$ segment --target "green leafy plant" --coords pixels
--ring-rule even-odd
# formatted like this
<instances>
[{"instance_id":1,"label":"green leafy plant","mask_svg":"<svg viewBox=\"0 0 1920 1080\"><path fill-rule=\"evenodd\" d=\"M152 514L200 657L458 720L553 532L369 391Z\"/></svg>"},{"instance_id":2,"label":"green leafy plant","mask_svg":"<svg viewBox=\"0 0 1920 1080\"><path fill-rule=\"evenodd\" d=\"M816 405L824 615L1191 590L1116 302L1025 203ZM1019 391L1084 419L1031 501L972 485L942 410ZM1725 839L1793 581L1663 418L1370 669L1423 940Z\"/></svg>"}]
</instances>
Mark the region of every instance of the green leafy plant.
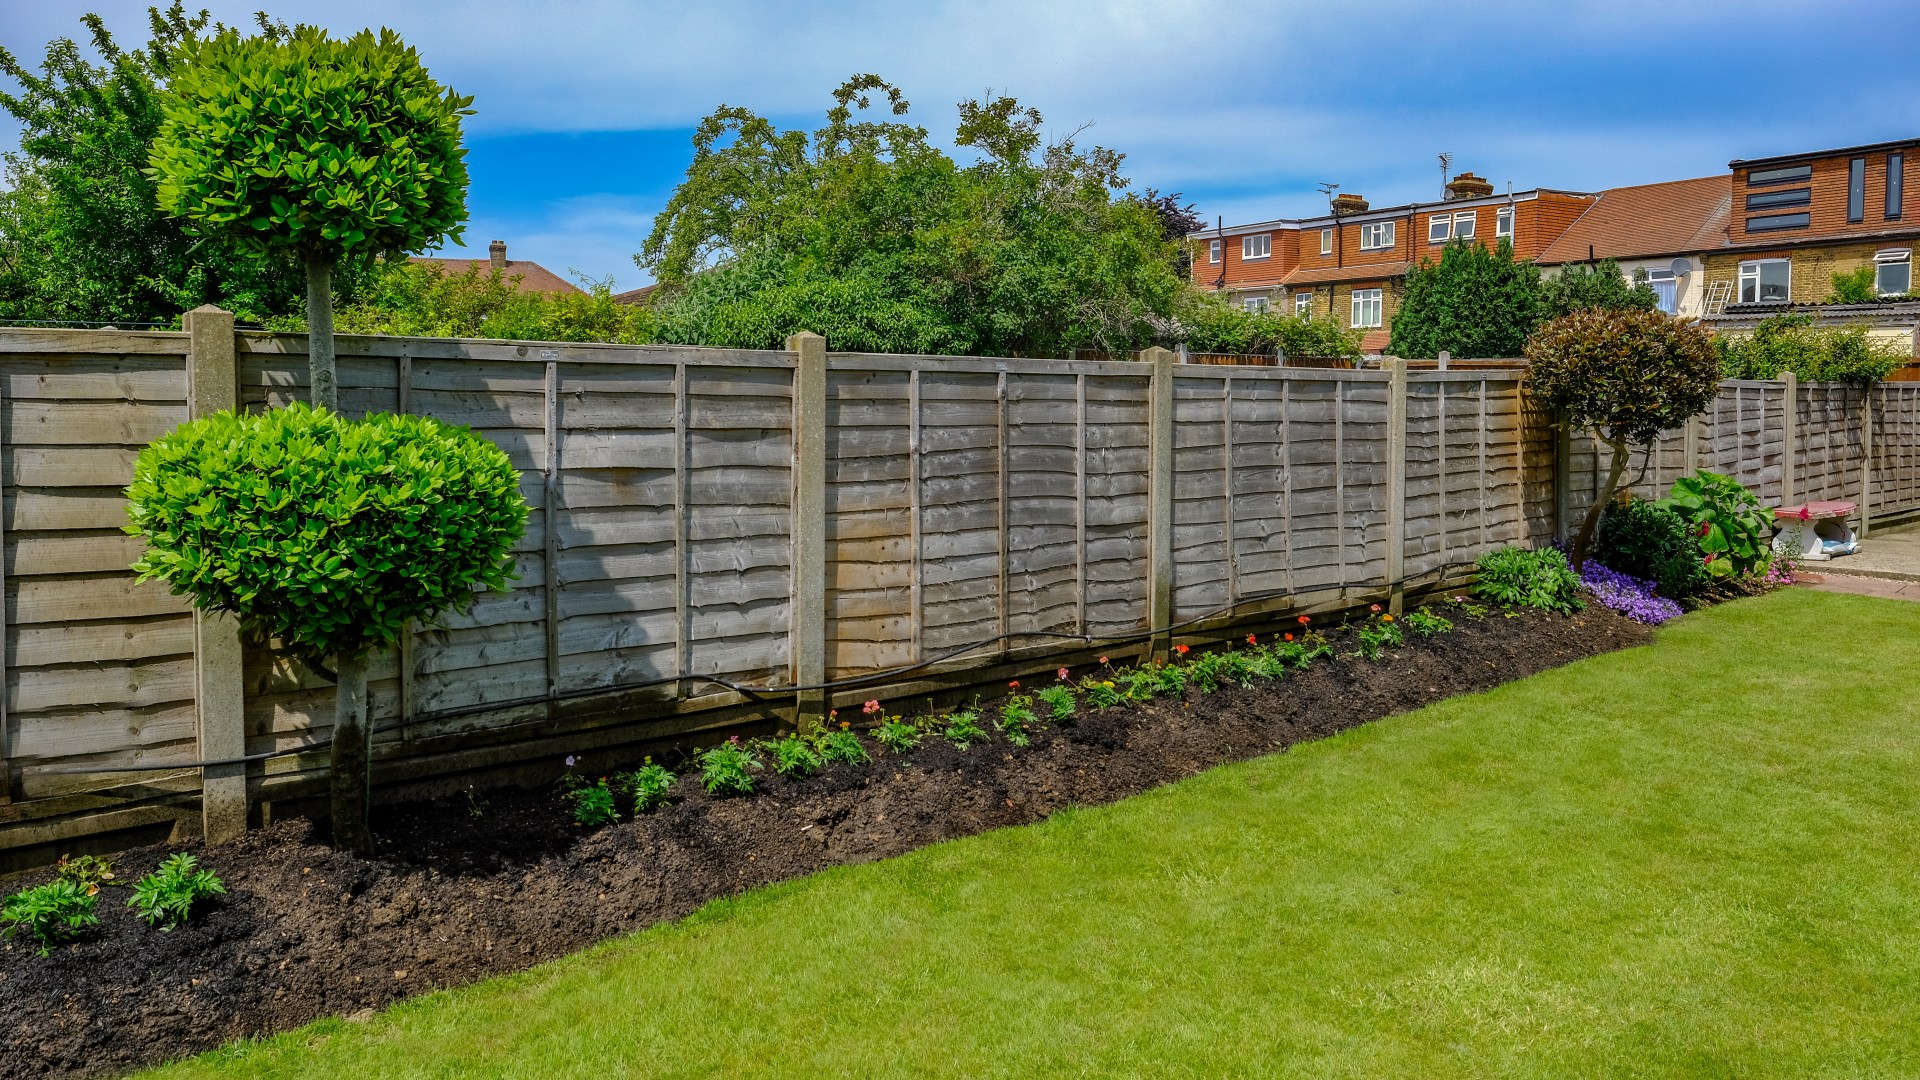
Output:
<instances>
[{"instance_id":1,"label":"green leafy plant","mask_svg":"<svg viewBox=\"0 0 1920 1080\"><path fill-rule=\"evenodd\" d=\"M1477 574L1474 590L1476 595L1507 608L1525 607L1560 613L1571 613L1584 607L1579 595L1579 579L1562 553L1553 547L1533 550L1510 546L1486 553L1476 562Z\"/></svg>"},{"instance_id":2,"label":"green leafy plant","mask_svg":"<svg viewBox=\"0 0 1920 1080\"><path fill-rule=\"evenodd\" d=\"M1630 282L1615 260L1608 258L1589 265L1564 266L1558 274L1541 281L1542 316L1549 319L1579 311L1597 308L1625 310L1655 310L1659 304L1657 297L1642 275Z\"/></svg>"},{"instance_id":3,"label":"green leafy plant","mask_svg":"<svg viewBox=\"0 0 1920 1080\"><path fill-rule=\"evenodd\" d=\"M1546 407L1561 413L1563 423L1586 427L1612 451L1608 472L1574 539L1570 556L1575 569L1582 565L1590 552L1600 514L1618 489L1626 470L1631 446L1649 444L1665 429L1676 428L1705 409L1718 393L1720 363L1710 334L1700 325L1653 311L1590 309L1563 316L1541 326L1526 342L1526 389Z\"/></svg>"},{"instance_id":4,"label":"green leafy plant","mask_svg":"<svg viewBox=\"0 0 1920 1080\"><path fill-rule=\"evenodd\" d=\"M156 870L135 883L128 905L151 926L166 931L189 922L195 906L227 893L224 884L212 870L199 868L196 857L185 853L177 853L164 860Z\"/></svg>"},{"instance_id":5,"label":"green leafy plant","mask_svg":"<svg viewBox=\"0 0 1920 1080\"><path fill-rule=\"evenodd\" d=\"M770 741L765 746L770 750L774 770L781 775L792 777L805 777L817 771L823 764L822 755L806 740L793 733Z\"/></svg>"},{"instance_id":6,"label":"green leafy plant","mask_svg":"<svg viewBox=\"0 0 1920 1080\"><path fill-rule=\"evenodd\" d=\"M1358 647L1358 654L1370 661L1378 661L1385 649L1398 647L1404 644L1405 638L1404 632L1391 614L1380 614L1369 618L1355 628L1355 637Z\"/></svg>"},{"instance_id":7,"label":"green leafy plant","mask_svg":"<svg viewBox=\"0 0 1920 1080\"><path fill-rule=\"evenodd\" d=\"M1394 356L1433 358L1443 349L1462 357L1509 357L1517 355L1542 318L1543 308L1539 270L1529 261L1515 259L1510 242L1503 239L1492 249L1467 240L1448 243L1437 262L1425 261L1408 270L1399 307L1393 321L1388 351Z\"/></svg>"},{"instance_id":8,"label":"green leafy plant","mask_svg":"<svg viewBox=\"0 0 1920 1080\"><path fill-rule=\"evenodd\" d=\"M1033 700L1030 696L1016 694L1006 699L1002 706L998 726L1003 736L1015 747L1025 747L1031 743L1030 730L1039 720L1033 708Z\"/></svg>"},{"instance_id":9,"label":"green leafy plant","mask_svg":"<svg viewBox=\"0 0 1920 1080\"><path fill-rule=\"evenodd\" d=\"M676 779L675 774L647 757L641 767L624 776L624 786L631 796L635 815L651 812L666 804L672 787Z\"/></svg>"},{"instance_id":10,"label":"green leafy plant","mask_svg":"<svg viewBox=\"0 0 1920 1080\"><path fill-rule=\"evenodd\" d=\"M21 933L30 934L39 944L39 955L47 957L55 946L71 941L98 925L96 910L98 885L83 886L72 880L57 879L42 885L22 890L7 898L0 906L0 933L9 939Z\"/></svg>"},{"instance_id":11,"label":"green leafy plant","mask_svg":"<svg viewBox=\"0 0 1920 1080\"><path fill-rule=\"evenodd\" d=\"M753 773L761 768L761 762L736 736L697 755L702 772L702 783L708 794L721 795L734 794L738 795L751 794L754 789Z\"/></svg>"},{"instance_id":12,"label":"green leafy plant","mask_svg":"<svg viewBox=\"0 0 1920 1080\"><path fill-rule=\"evenodd\" d=\"M56 875L61 880L70 881L84 888L95 890L112 882L115 877L112 863L105 858L89 855L61 856L56 865Z\"/></svg>"},{"instance_id":13,"label":"green leafy plant","mask_svg":"<svg viewBox=\"0 0 1920 1080\"><path fill-rule=\"evenodd\" d=\"M1079 685L1082 695L1087 702L1095 708L1109 708L1123 703L1124 695L1112 679L1102 679L1095 676L1088 676L1081 681Z\"/></svg>"},{"instance_id":14,"label":"green leafy plant","mask_svg":"<svg viewBox=\"0 0 1920 1080\"><path fill-rule=\"evenodd\" d=\"M392 30L364 31L340 42L318 27L304 26L247 38L231 28L183 42L149 155L158 205L200 235L220 238L264 254L297 258L306 265L311 401L326 409L338 408L332 321L332 274L340 261L380 253L417 252L462 235L468 178L460 124L473 102L433 81L416 54Z\"/></svg>"},{"instance_id":15,"label":"green leafy plant","mask_svg":"<svg viewBox=\"0 0 1920 1080\"><path fill-rule=\"evenodd\" d=\"M867 764L872 758L857 734L850 730L850 726L843 723L840 729L825 733L819 740L820 755L825 762L855 765Z\"/></svg>"},{"instance_id":16,"label":"green leafy plant","mask_svg":"<svg viewBox=\"0 0 1920 1080\"><path fill-rule=\"evenodd\" d=\"M1405 620L1405 626L1419 637L1430 637L1449 632L1455 628L1453 622L1429 608L1422 607L1407 613Z\"/></svg>"},{"instance_id":17,"label":"green leafy plant","mask_svg":"<svg viewBox=\"0 0 1920 1080\"><path fill-rule=\"evenodd\" d=\"M596 782L577 787L567 793L566 798L572 803L574 823L586 827L596 827L617 822L619 818L615 796L608 779L603 777Z\"/></svg>"},{"instance_id":18,"label":"green leafy plant","mask_svg":"<svg viewBox=\"0 0 1920 1080\"><path fill-rule=\"evenodd\" d=\"M1658 504L1676 513L1687 525L1702 553L1703 568L1715 578L1746 576L1765 571L1770 560L1773 514L1760 500L1731 477L1702 470L1692 476L1677 478L1668 496Z\"/></svg>"},{"instance_id":19,"label":"green leafy plant","mask_svg":"<svg viewBox=\"0 0 1920 1080\"><path fill-rule=\"evenodd\" d=\"M1772 380L1789 371L1806 381L1833 381L1868 384L1880 381L1911 360L1906 347L1887 340L1873 337L1864 326L1820 327L1810 315L1789 313L1762 320L1749 335L1723 334L1715 337L1722 378Z\"/></svg>"},{"instance_id":20,"label":"green leafy plant","mask_svg":"<svg viewBox=\"0 0 1920 1080\"><path fill-rule=\"evenodd\" d=\"M977 707L957 711L949 716L942 732L943 736L961 750L967 750L972 743L983 740L987 737L987 732L980 725L980 713Z\"/></svg>"},{"instance_id":21,"label":"green leafy plant","mask_svg":"<svg viewBox=\"0 0 1920 1080\"><path fill-rule=\"evenodd\" d=\"M1677 600L1697 594L1713 581L1698 542L1697 530L1676 510L1659 502L1634 498L1608 507L1601 520L1595 554L1599 562L1613 570L1652 582L1660 595Z\"/></svg>"},{"instance_id":22,"label":"green leafy plant","mask_svg":"<svg viewBox=\"0 0 1920 1080\"><path fill-rule=\"evenodd\" d=\"M1076 697L1072 684L1062 682L1037 690L1034 695L1038 703L1046 709L1048 718L1056 722L1063 722L1072 718L1076 710Z\"/></svg>"},{"instance_id":23,"label":"green leafy plant","mask_svg":"<svg viewBox=\"0 0 1920 1080\"><path fill-rule=\"evenodd\" d=\"M235 613L254 634L283 641L287 649L324 673L330 658L338 686L332 752L335 843L366 854L372 850L368 827L366 655L394 643L407 622L424 623L471 602L476 588L504 589L513 572L511 552L528 516L517 470L502 449L475 434L425 417L376 414L358 422L298 403L261 414L219 413L184 424L140 451L127 493L130 531L147 542L134 567L142 581L159 579L203 610Z\"/></svg>"},{"instance_id":24,"label":"green leafy plant","mask_svg":"<svg viewBox=\"0 0 1920 1080\"><path fill-rule=\"evenodd\" d=\"M905 754L919 745L923 737L923 732L917 725L908 722L898 716L888 716L873 731L875 740L891 752L897 754Z\"/></svg>"},{"instance_id":25,"label":"green leafy plant","mask_svg":"<svg viewBox=\"0 0 1920 1080\"><path fill-rule=\"evenodd\" d=\"M1474 619L1484 618L1489 614L1488 607L1478 604L1461 595L1456 595L1447 598L1446 603L1453 608L1461 616Z\"/></svg>"},{"instance_id":26,"label":"green leafy plant","mask_svg":"<svg viewBox=\"0 0 1920 1080\"><path fill-rule=\"evenodd\" d=\"M1849 272L1835 272L1830 275L1832 290L1825 301L1830 304L1850 304L1871 303L1879 298L1876 280L1876 268L1872 265L1863 265Z\"/></svg>"}]
</instances>

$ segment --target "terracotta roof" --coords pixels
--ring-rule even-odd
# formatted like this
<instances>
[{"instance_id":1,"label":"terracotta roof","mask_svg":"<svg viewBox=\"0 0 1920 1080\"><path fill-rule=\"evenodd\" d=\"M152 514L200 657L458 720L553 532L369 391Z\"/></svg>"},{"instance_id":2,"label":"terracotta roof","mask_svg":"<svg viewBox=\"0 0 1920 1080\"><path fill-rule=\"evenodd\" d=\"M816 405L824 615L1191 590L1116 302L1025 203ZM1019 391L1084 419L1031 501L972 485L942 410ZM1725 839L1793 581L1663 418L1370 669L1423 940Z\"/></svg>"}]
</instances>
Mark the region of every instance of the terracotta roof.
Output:
<instances>
[{"instance_id":1,"label":"terracotta roof","mask_svg":"<svg viewBox=\"0 0 1920 1080\"><path fill-rule=\"evenodd\" d=\"M649 296L658 288L658 284L654 283L634 289L614 294L613 298L614 302L624 304L640 304L646 302Z\"/></svg>"},{"instance_id":2,"label":"terracotta roof","mask_svg":"<svg viewBox=\"0 0 1920 1080\"><path fill-rule=\"evenodd\" d=\"M1289 285L1338 283L1379 280L1403 276L1408 272L1409 262L1397 261L1341 267L1334 267L1315 269L1297 269L1283 277L1283 284Z\"/></svg>"},{"instance_id":3,"label":"terracotta roof","mask_svg":"<svg viewBox=\"0 0 1920 1080\"><path fill-rule=\"evenodd\" d=\"M506 280L511 281L516 277L520 278L518 288L523 291L550 294L584 294L581 289L537 263L525 260L506 260L504 274ZM409 261L433 266L444 272L463 274L473 267L478 267L484 274L490 267L490 260L431 257L412 257Z\"/></svg>"},{"instance_id":4,"label":"terracotta roof","mask_svg":"<svg viewBox=\"0 0 1920 1080\"><path fill-rule=\"evenodd\" d=\"M1391 335L1389 330L1377 329L1368 332L1362 336L1361 347L1362 353L1370 355L1383 353L1390 341Z\"/></svg>"},{"instance_id":5,"label":"terracotta roof","mask_svg":"<svg viewBox=\"0 0 1920 1080\"><path fill-rule=\"evenodd\" d=\"M1605 190L1567 230L1549 244L1536 261L1541 264L1584 262L1591 258L1629 258L1683 255L1721 248L1727 244L1732 191L1731 174Z\"/></svg>"}]
</instances>

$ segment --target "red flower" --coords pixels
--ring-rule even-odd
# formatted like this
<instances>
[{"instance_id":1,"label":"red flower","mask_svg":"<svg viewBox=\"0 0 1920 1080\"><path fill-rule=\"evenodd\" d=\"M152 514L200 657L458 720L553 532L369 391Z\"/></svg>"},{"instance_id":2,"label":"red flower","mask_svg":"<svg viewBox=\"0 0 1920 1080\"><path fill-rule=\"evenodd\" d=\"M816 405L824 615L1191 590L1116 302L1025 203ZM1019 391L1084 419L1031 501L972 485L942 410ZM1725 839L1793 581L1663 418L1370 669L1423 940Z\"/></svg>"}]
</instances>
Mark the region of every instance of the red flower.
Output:
<instances>
[{"instance_id":1,"label":"red flower","mask_svg":"<svg viewBox=\"0 0 1920 1080\"><path fill-rule=\"evenodd\" d=\"M1185 644L1180 644L1175 646L1175 652L1181 655L1185 655L1189 651L1189 647Z\"/></svg>"},{"instance_id":2,"label":"red flower","mask_svg":"<svg viewBox=\"0 0 1920 1080\"><path fill-rule=\"evenodd\" d=\"M1257 645L1257 638L1255 634L1249 633L1246 638L1247 644L1251 646Z\"/></svg>"},{"instance_id":3,"label":"red flower","mask_svg":"<svg viewBox=\"0 0 1920 1080\"><path fill-rule=\"evenodd\" d=\"M1811 514L1809 508L1804 506L1800 510L1799 515L1800 521L1805 522L1811 520Z\"/></svg>"},{"instance_id":4,"label":"red flower","mask_svg":"<svg viewBox=\"0 0 1920 1080\"><path fill-rule=\"evenodd\" d=\"M1098 662L1103 665L1107 665L1109 662L1109 658L1104 655L1099 658Z\"/></svg>"},{"instance_id":5,"label":"red flower","mask_svg":"<svg viewBox=\"0 0 1920 1080\"><path fill-rule=\"evenodd\" d=\"M1701 522L1697 531L1697 535L1704 537L1710 532L1710 524L1704 521Z\"/></svg>"},{"instance_id":6,"label":"red flower","mask_svg":"<svg viewBox=\"0 0 1920 1080\"><path fill-rule=\"evenodd\" d=\"M1301 626L1309 625L1310 619L1306 614L1298 617L1297 621Z\"/></svg>"},{"instance_id":7,"label":"red flower","mask_svg":"<svg viewBox=\"0 0 1920 1080\"><path fill-rule=\"evenodd\" d=\"M1013 680L1008 683L1010 690L1018 690L1020 686L1019 680Z\"/></svg>"},{"instance_id":8,"label":"red flower","mask_svg":"<svg viewBox=\"0 0 1920 1080\"><path fill-rule=\"evenodd\" d=\"M1378 613L1382 610L1379 604L1375 603L1370 605L1369 610L1372 613Z\"/></svg>"},{"instance_id":9,"label":"red flower","mask_svg":"<svg viewBox=\"0 0 1920 1080\"><path fill-rule=\"evenodd\" d=\"M1709 553L1703 560L1703 565L1711 565L1715 560L1715 556Z\"/></svg>"},{"instance_id":10,"label":"red flower","mask_svg":"<svg viewBox=\"0 0 1920 1080\"><path fill-rule=\"evenodd\" d=\"M1064 681L1068 679L1070 672L1068 668L1064 667L1057 670L1057 678Z\"/></svg>"},{"instance_id":11,"label":"red flower","mask_svg":"<svg viewBox=\"0 0 1920 1080\"><path fill-rule=\"evenodd\" d=\"M1294 635L1290 633L1286 633L1284 637L1286 641L1290 642L1294 640Z\"/></svg>"}]
</instances>

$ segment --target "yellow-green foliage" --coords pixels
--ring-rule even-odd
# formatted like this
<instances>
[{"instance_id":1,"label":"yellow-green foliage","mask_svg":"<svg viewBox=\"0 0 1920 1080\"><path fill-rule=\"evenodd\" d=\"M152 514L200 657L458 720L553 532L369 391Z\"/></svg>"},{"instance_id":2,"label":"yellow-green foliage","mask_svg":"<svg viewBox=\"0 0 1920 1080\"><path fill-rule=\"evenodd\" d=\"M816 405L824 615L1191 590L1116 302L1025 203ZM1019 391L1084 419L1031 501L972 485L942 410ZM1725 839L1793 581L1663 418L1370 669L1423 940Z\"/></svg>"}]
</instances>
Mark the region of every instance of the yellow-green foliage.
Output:
<instances>
[{"instance_id":1,"label":"yellow-green foliage","mask_svg":"<svg viewBox=\"0 0 1920 1080\"><path fill-rule=\"evenodd\" d=\"M520 277L477 265L453 274L431 264L397 260L376 265L356 294L335 311L335 329L337 333L432 337L643 344L655 341L656 318L652 307L616 303L607 282L587 282L587 293L551 295L521 289ZM302 333L305 320L291 316L270 321L269 329Z\"/></svg>"},{"instance_id":2,"label":"yellow-green foliage","mask_svg":"<svg viewBox=\"0 0 1920 1080\"><path fill-rule=\"evenodd\" d=\"M394 642L407 620L425 620L469 602L476 587L503 588L511 575L511 549L527 520L517 472L504 452L480 436L426 417L377 414L358 422L299 403L258 415L217 414L183 425L140 451L127 495L132 523L126 531L144 537L149 546L133 567L143 580L160 579L204 609L234 612L260 633L281 638L295 652L306 656L353 655Z\"/></svg>"}]
</instances>

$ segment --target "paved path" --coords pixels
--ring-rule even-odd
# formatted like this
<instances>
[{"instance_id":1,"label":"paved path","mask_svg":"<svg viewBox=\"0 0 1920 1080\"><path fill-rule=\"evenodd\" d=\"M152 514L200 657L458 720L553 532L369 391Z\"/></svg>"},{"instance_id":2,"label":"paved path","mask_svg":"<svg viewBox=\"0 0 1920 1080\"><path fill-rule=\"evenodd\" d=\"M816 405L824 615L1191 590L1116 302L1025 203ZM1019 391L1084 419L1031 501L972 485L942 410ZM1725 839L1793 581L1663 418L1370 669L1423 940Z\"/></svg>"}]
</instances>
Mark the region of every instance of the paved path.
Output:
<instances>
[{"instance_id":1,"label":"paved path","mask_svg":"<svg viewBox=\"0 0 1920 1080\"><path fill-rule=\"evenodd\" d=\"M1804 566L1802 578L1809 587L1827 591L1920 601L1920 526L1909 525L1887 531L1871 531L1858 553L1821 563L1809 563Z\"/></svg>"},{"instance_id":2,"label":"paved path","mask_svg":"<svg viewBox=\"0 0 1920 1080\"><path fill-rule=\"evenodd\" d=\"M1802 586L1818 590L1914 601L1920 603L1920 582L1837 574L1802 573L1800 582Z\"/></svg>"}]
</instances>

